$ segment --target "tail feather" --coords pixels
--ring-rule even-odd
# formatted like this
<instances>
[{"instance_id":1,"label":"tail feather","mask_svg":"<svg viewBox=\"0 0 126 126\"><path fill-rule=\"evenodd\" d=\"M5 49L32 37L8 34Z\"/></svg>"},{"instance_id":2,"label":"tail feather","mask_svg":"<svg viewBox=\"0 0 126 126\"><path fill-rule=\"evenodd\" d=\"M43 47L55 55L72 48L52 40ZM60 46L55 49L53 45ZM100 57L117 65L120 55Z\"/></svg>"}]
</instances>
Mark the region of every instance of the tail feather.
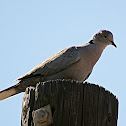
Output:
<instances>
[{"instance_id":1,"label":"tail feather","mask_svg":"<svg viewBox=\"0 0 126 126\"><path fill-rule=\"evenodd\" d=\"M0 91L0 101L12 96L17 94L20 93L17 89L18 88L18 84L15 85L10 87L2 91Z\"/></svg>"}]
</instances>

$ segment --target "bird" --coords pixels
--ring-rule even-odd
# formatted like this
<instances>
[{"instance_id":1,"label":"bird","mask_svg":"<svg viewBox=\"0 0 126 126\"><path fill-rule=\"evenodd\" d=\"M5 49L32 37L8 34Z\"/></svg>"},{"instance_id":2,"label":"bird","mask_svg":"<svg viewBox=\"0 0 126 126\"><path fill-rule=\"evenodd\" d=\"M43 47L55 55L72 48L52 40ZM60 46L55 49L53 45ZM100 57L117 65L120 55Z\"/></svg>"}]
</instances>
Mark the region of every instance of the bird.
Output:
<instances>
[{"instance_id":1,"label":"bird","mask_svg":"<svg viewBox=\"0 0 126 126\"><path fill-rule=\"evenodd\" d=\"M93 35L93 36L90 40L90 41L82 45L78 46L74 46L68 47L55 54L43 62L38 65L29 72L26 74L16 79L16 81L19 81L16 84L2 91L0 91L0 101L5 99L9 97L25 91L26 88L30 86L34 86L35 87L38 82L43 82L51 80L62 79L66 79L73 80L79 82L84 82L90 75L92 71L94 66L100 58L103 51L108 45L112 45L115 47L117 47L115 43L114 44L113 34L108 30L100 30L100 31Z\"/></svg>"}]
</instances>

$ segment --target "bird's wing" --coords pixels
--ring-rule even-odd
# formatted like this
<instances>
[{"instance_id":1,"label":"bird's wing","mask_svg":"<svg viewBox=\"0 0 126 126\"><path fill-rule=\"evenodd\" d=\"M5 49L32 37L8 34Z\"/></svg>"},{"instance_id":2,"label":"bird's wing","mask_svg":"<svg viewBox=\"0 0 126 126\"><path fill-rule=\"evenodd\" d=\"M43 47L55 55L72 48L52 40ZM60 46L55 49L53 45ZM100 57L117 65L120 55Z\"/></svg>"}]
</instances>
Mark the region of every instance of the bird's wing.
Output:
<instances>
[{"instance_id":1,"label":"bird's wing","mask_svg":"<svg viewBox=\"0 0 126 126\"><path fill-rule=\"evenodd\" d=\"M17 79L18 80L27 79L25 78L33 77L38 75L45 76L51 75L59 72L63 70L68 68L69 67L73 64L77 62L78 60L79 62L80 56L80 55L77 47L70 47L65 49L64 49L61 51L55 54L44 62L42 62L42 63L38 65L28 73L25 75Z\"/></svg>"}]
</instances>

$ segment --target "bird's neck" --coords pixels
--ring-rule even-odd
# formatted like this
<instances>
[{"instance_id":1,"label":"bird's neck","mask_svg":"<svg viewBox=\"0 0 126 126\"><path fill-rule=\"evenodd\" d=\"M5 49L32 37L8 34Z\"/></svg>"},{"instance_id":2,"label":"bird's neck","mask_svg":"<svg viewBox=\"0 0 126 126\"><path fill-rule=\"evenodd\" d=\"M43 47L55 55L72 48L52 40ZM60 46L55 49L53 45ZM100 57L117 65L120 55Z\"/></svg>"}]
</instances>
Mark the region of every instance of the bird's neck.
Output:
<instances>
[{"instance_id":1,"label":"bird's neck","mask_svg":"<svg viewBox=\"0 0 126 126\"><path fill-rule=\"evenodd\" d=\"M94 47L92 49L92 58L95 57L93 62L94 64L92 65L95 65L97 61L98 61L101 56L103 51L106 47L108 45L102 44L98 44L94 45Z\"/></svg>"},{"instance_id":2,"label":"bird's neck","mask_svg":"<svg viewBox=\"0 0 126 126\"><path fill-rule=\"evenodd\" d=\"M95 42L95 44L97 47L98 48L102 50L103 51L106 47L108 44L106 42L102 42L97 40L97 42ZM95 40L94 39L94 41L95 41Z\"/></svg>"},{"instance_id":3,"label":"bird's neck","mask_svg":"<svg viewBox=\"0 0 126 126\"><path fill-rule=\"evenodd\" d=\"M89 61L88 60L89 64L91 64L91 66L94 66L99 59L102 53L106 46L104 45L99 44L95 43L96 44L91 44L83 45L84 46L86 46L83 48L87 47L86 48L86 51L88 51L88 56L89 58L88 57ZM93 60L90 60L91 59Z\"/></svg>"}]
</instances>

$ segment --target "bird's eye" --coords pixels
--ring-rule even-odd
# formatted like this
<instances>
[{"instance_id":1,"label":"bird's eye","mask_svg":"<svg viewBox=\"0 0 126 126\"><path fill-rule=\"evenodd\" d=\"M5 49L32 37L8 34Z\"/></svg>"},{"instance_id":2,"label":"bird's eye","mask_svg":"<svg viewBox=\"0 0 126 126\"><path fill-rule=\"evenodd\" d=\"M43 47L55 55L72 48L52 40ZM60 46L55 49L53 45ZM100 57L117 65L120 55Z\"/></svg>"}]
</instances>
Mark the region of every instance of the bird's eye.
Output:
<instances>
[{"instance_id":1,"label":"bird's eye","mask_svg":"<svg viewBox=\"0 0 126 126\"><path fill-rule=\"evenodd\" d=\"M107 36L103 36L106 38L107 38Z\"/></svg>"}]
</instances>

